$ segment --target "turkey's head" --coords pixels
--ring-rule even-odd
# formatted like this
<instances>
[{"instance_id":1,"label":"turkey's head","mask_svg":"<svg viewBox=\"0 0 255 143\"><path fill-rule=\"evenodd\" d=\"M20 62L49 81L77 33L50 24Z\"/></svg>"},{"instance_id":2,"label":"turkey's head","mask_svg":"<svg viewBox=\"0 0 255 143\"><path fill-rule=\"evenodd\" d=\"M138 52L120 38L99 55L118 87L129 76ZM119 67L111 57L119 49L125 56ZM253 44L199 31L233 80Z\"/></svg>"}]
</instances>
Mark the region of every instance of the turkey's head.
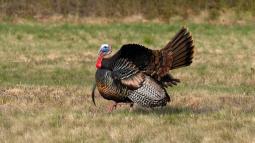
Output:
<instances>
[{"instance_id":1,"label":"turkey's head","mask_svg":"<svg viewBox=\"0 0 255 143\"><path fill-rule=\"evenodd\" d=\"M108 55L112 52L111 47L110 45L106 44L102 44L100 47L99 51L99 55L97 61L96 66L98 69L101 68L102 64L102 61L104 57Z\"/></svg>"}]
</instances>

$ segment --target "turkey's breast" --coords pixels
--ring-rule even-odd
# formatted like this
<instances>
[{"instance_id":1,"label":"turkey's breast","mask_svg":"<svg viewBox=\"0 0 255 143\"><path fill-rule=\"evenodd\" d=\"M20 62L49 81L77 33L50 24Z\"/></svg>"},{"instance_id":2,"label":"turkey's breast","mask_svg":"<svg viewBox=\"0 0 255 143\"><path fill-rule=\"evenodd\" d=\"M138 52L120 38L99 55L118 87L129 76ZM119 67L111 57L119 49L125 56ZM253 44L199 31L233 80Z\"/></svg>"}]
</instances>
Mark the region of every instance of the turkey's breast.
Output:
<instances>
[{"instance_id":1,"label":"turkey's breast","mask_svg":"<svg viewBox=\"0 0 255 143\"><path fill-rule=\"evenodd\" d=\"M95 75L96 80L96 84L99 92L104 98L109 100L113 100L117 102L131 102L131 100L127 97L129 93L129 90L125 87L124 87L117 82L119 81L115 81L112 77L112 73L110 70L104 69L98 69L96 72L96 77Z\"/></svg>"}]
</instances>

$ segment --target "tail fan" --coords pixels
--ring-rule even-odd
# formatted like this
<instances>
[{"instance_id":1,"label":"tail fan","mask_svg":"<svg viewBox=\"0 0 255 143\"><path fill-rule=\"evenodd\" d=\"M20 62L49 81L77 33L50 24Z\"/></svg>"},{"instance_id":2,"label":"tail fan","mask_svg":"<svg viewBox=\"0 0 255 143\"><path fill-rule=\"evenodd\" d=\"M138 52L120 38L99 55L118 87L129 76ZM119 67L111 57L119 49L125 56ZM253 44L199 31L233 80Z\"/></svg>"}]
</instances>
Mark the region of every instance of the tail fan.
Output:
<instances>
[{"instance_id":1,"label":"tail fan","mask_svg":"<svg viewBox=\"0 0 255 143\"><path fill-rule=\"evenodd\" d=\"M186 66L189 66L192 62L194 50L194 47L192 37L190 33L187 29L183 27L175 36L162 50L164 51L171 52L173 57L173 61L171 67L171 69L174 69Z\"/></svg>"}]
</instances>

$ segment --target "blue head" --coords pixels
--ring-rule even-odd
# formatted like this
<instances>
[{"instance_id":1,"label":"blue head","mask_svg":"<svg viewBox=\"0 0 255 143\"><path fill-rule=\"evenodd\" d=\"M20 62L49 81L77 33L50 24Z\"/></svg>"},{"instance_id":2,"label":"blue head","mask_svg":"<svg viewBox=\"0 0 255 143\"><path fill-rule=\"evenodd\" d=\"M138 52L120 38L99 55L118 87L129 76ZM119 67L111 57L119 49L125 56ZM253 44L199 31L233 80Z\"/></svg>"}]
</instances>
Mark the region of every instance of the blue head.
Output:
<instances>
[{"instance_id":1,"label":"blue head","mask_svg":"<svg viewBox=\"0 0 255 143\"><path fill-rule=\"evenodd\" d=\"M99 55L103 55L104 56L110 54L112 50L111 51L111 46L107 44L102 44L100 47L99 51Z\"/></svg>"}]
</instances>

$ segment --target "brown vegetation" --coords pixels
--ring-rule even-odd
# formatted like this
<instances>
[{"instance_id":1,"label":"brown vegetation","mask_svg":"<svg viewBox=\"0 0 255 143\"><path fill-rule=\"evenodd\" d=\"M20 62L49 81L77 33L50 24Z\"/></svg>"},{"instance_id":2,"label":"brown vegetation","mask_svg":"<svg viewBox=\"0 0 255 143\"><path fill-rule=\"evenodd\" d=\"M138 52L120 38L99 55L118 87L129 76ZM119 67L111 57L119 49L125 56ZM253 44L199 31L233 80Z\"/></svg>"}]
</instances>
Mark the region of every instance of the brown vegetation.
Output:
<instances>
[{"instance_id":1,"label":"brown vegetation","mask_svg":"<svg viewBox=\"0 0 255 143\"><path fill-rule=\"evenodd\" d=\"M198 15L202 15L205 11L207 14L207 18L203 21L214 20L219 19L221 15L227 12L232 12L234 17L230 18L237 21L246 17L254 17L255 13L255 0L212 0L208 1L202 0L137 0L35 0L0 0L0 15L3 20L11 20L18 17L28 19L47 19L50 17L74 17L74 19L80 18L97 17L112 19L116 19L136 16L140 16L144 19L148 20L155 19L159 19L165 21L171 21L174 19L184 20L187 19L191 20Z\"/></svg>"}]
</instances>

